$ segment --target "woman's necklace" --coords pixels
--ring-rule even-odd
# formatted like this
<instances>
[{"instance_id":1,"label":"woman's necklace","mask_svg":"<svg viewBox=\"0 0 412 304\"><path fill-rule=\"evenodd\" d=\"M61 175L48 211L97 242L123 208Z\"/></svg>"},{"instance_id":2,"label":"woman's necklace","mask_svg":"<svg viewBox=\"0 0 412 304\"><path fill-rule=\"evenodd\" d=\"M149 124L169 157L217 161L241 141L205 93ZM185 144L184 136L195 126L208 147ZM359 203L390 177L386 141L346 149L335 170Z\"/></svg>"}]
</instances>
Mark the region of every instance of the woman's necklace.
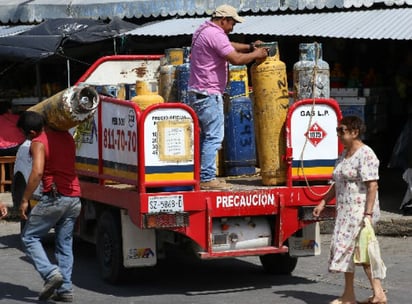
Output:
<instances>
[{"instance_id":1,"label":"woman's necklace","mask_svg":"<svg viewBox=\"0 0 412 304\"><path fill-rule=\"evenodd\" d=\"M353 145L348 149L346 153L345 158L349 158L352 157L363 144L363 143L358 144L360 145Z\"/></svg>"},{"instance_id":2,"label":"woman's necklace","mask_svg":"<svg viewBox=\"0 0 412 304\"><path fill-rule=\"evenodd\" d=\"M353 156L353 155L356 151L357 150L352 151L354 150L348 150L345 156L345 158L349 158Z\"/></svg>"}]
</instances>

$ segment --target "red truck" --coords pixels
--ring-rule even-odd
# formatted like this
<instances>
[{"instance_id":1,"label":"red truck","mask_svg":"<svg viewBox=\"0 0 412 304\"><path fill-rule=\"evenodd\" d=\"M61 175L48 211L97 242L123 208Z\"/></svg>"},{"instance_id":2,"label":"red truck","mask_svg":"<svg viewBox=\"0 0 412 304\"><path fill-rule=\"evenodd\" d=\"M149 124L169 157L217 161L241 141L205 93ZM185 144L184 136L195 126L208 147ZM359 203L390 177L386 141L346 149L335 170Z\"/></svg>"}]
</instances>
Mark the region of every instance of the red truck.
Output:
<instances>
[{"instance_id":1,"label":"red truck","mask_svg":"<svg viewBox=\"0 0 412 304\"><path fill-rule=\"evenodd\" d=\"M341 149L335 130L342 115L337 102L331 99L301 100L290 105L285 124L287 146L282 157L286 164L286 183L281 185L263 186L259 176L228 177L226 181L234 186L232 191L202 191L199 185L199 125L195 114L190 107L182 103L163 103L152 105L143 111L133 102L108 96L102 93L98 109L92 120L78 126L73 132L77 145L77 172L81 181L82 197L82 211L75 231L80 237L96 244L96 251L102 276L107 281L116 282L126 268L154 266L159 258L163 258L168 244L174 244L192 252L200 259L227 258L258 255L265 271L276 274L289 274L294 270L298 257L319 254L319 220L334 220L334 206L329 206L320 219L313 219L312 210L329 188L334 163ZM77 82L86 83L111 94L139 80L156 80L161 56L119 55L100 58Z\"/></svg>"}]
</instances>

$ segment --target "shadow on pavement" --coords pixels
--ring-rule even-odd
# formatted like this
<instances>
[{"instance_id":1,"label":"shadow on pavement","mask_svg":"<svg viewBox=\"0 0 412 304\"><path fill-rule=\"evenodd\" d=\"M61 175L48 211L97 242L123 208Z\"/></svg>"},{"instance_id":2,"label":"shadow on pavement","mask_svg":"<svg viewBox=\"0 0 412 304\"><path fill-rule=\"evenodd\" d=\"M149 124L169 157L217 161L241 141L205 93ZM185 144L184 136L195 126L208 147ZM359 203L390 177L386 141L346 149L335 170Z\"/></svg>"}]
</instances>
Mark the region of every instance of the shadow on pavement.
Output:
<instances>
[{"instance_id":1,"label":"shadow on pavement","mask_svg":"<svg viewBox=\"0 0 412 304\"><path fill-rule=\"evenodd\" d=\"M100 276L93 245L80 242L76 246L76 259L73 274L73 283L81 288L104 294L121 297L149 296L163 294L183 294L194 297L203 295L226 294L238 291L248 291L264 289L269 289L273 286L304 284L317 284L314 281L291 275L271 275L264 273L263 268L253 260L249 261L234 259L202 260L193 260L184 255L178 256L174 255L164 260L159 260L157 265L153 267L139 268L125 272L124 278L117 286L104 282Z\"/></svg>"},{"instance_id":2,"label":"shadow on pavement","mask_svg":"<svg viewBox=\"0 0 412 304\"><path fill-rule=\"evenodd\" d=\"M0 301L9 299L11 302L11 300L16 301L20 301L26 303L38 303L38 301L33 299L33 298L37 298L38 294L38 293L31 290L24 286L8 283L0 282Z\"/></svg>"},{"instance_id":3,"label":"shadow on pavement","mask_svg":"<svg viewBox=\"0 0 412 304\"><path fill-rule=\"evenodd\" d=\"M313 292L302 291L292 290L286 290L282 291L278 291L274 293L282 296L283 294L283 298L292 299L298 299L302 301L302 303L311 304L328 303L332 301L336 298L336 296L321 294Z\"/></svg>"}]
</instances>

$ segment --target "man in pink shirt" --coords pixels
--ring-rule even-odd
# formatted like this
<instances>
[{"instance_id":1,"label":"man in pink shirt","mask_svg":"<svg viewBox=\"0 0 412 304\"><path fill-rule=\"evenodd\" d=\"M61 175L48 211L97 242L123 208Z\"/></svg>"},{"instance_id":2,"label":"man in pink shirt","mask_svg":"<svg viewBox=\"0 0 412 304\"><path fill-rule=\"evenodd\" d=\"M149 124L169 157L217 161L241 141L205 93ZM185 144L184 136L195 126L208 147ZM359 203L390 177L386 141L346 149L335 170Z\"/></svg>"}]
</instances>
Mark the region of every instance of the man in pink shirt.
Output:
<instances>
[{"instance_id":1,"label":"man in pink shirt","mask_svg":"<svg viewBox=\"0 0 412 304\"><path fill-rule=\"evenodd\" d=\"M214 12L211 19L202 24L195 32L192 39L190 75L188 84L189 90L188 102L197 114L201 130L200 138L201 150L201 189L216 190L230 190L229 186L223 181L216 180L216 158L217 152L221 147L224 135L223 94L227 84L228 76L228 62L234 65L245 65L256 59L264 59L268 56L266 48L255 48L253 43L249 44L230 42L228 35L233 29L236 23L244 22L244 18L240 17L234 7L227 5L220 5Z\"/></svg>"}]
</instances>

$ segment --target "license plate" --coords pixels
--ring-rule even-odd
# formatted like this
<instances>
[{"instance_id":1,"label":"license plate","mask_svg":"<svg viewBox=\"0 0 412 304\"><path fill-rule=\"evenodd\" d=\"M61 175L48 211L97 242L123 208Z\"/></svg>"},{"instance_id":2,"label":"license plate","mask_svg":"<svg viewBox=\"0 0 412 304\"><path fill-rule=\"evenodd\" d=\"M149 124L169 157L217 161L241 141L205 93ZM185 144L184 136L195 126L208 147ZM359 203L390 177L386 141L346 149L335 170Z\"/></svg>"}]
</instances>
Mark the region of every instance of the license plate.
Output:
<instances>
[{"instance_id":1,"label":"license plate","mask_svg":"<svg viewBox=\"0 0 412 304\"><path fill-rule=\"evenodd\" d=\"M148 212L150 213L169 212L180 212L184 211L184 208L183 195L171 195L169 196L153 196L149 197L148 202Z\"/></svg>"}]
</instances>

